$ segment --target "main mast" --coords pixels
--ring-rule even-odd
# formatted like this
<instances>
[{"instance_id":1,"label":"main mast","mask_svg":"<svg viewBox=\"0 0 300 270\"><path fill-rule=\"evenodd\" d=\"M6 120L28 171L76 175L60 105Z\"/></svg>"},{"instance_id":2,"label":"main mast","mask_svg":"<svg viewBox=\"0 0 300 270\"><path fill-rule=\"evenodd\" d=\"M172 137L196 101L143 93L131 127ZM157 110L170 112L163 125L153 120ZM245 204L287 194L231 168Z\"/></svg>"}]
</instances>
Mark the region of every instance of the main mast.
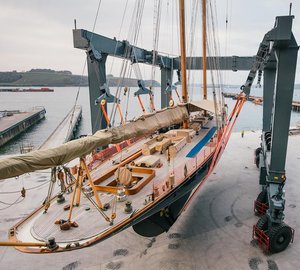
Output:
<instances>
[{"instance_id":1,"label":"main mast","mask_svg":"<svg viewBox=\"0 0 300 270\"><path fill-rule=\"evenodd\" d=\"M179 0L179 4L180 22L180 38L181 58L181 73L182 93L182 101L187 104L188 99L187 86L186 67L186 56L185 37L185 13L184 0ZM183 123L183 128L187 128L188 124L186 119Z\"/></svg>"},{"instance_id":2,"label":"main mast","mask_svg":"<svg viewBox=\"0 0 300 270\"><path fill-rule=\"evenodd\" d=\"M206 38L206 0L202 0L202 59L203 77L203 99L207 99L207 70L206 53L206 47L207 43Z\"/></svg>"}]
</instances>

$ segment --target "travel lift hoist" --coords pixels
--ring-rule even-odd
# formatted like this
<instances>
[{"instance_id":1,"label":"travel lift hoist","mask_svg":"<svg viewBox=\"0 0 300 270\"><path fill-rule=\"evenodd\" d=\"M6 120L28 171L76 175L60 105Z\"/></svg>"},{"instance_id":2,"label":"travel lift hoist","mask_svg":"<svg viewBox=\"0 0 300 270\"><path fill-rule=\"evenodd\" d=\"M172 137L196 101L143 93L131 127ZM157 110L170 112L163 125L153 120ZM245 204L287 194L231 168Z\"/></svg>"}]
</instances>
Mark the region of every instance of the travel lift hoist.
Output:
<instances>
[{"instance_id":1,"label":"travel lift hoist","mask_svg":"<svg viewBox=\"0 0 300 270\"><path fill-rule=\"evenodd\" d=\"M298 50L299 48L292 32L292 23L294 16L277 16L274 28L265 35L257 53L255 62L250 72L246 82L241 88L246 95L249 96L251 86L258 70L258 81L260 82L261 74L263 70L263 124L261 140L261 146L255 150L255 162L260 171L259 183L263 189L255 201L254 208L256 213L261 216L256 225L253 226L253 238L257 239L259 245L265 250L272 253L280 252L286 249L289 243L293 241L294 231L291 227L284 223L285 195L284 187L286 180L285 168L288 138L293 94Z\"/></svg>"}]
</instances>

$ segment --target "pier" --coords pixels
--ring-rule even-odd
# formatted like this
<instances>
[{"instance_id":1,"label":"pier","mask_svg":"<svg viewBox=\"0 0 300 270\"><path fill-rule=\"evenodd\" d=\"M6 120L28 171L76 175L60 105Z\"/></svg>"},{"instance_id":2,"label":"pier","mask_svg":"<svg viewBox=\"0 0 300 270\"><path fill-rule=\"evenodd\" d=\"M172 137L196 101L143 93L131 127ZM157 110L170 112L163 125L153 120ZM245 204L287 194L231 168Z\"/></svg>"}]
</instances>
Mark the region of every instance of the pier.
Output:
<instances>
[{"instance_id":1,"label":"pier","mask_svg":"<svg viewBox=\"0 0 300 270\"><path fill-rule=\"evenodd\" d=\"M0 88L0 92L54 92L54 89L51 89L47 87L44 87L40 88L25 88L27 89L23 88Z\"/></svg>"},{"instance_id":2,"label":"pier","mask_svg":"<svg viewBox=\"0 0 300 270\"><path fill-rule=\"evenodd\" d=\"M32 111L28 112L22 112L18 110L12 111L0 111L0 147L6 143L35 124L45 117L46 112L45 108L41 107L35 107Z\"/></svg>"},{"instance_id":3,"label":"pier","mask_svg":"<svg viewBox=\"0 0 300 270\"><path fill-rule=\"evenodd\" d=\"M72 139L82 116L82 106L78 105L75 105L69 112L66 116L60 123L57 127L47 139L39 148L40 149L46 149L53 148L62 144Z\"/></svg>"},{"instance_id":4,"label":"pier","mask_svg":"<svg viewBox=\"0 0 300 270\"><path fill-rule=\"evenodd\" d=\"M247 100L252 102L258 105L262 105L263 101L263 98L259 96L254 96L250 95L247 99ZM300 112L300 101L293 101L292 104L292 110L298 112ZM236 99L238 95L237 93L224 93L224 97L227 98L229 98Z\"/></svg>"}]
</instances>

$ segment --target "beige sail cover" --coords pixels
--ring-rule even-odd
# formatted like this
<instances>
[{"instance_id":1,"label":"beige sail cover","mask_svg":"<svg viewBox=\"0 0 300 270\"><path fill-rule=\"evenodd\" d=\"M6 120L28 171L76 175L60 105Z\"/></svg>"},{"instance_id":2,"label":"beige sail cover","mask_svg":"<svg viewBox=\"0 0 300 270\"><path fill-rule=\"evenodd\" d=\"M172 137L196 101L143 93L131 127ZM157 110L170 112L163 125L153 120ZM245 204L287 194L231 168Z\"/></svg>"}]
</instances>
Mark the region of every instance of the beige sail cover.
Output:
<instances>
[{"instance_id":1,"label":"beige sail cover","mask_svg":"<svg viewBox=\"0 0 300 270\"><path fill-rule=\"evenodd\" d=\"M68 142L58 147L50 149L33 151L29 153L8 158L0 160L0 179L3 179L12 177L37 170L40 170L62 165L78 157L82 157L90 153L98 147L104 146L121 142L127 139L149 134L153 133L158 129L182 122L183 120L188 118L188 113L185 105L183 106L179 106L156 112L155 114L147 116L143 116L134 121L119 127L112 128L107 130L100 130L90 136Z\"/></svg>"},{"instance_id":2,"label":"beige sail cover","mask_svg":"<svg viewBox=\"0 0 300 270\"><path fill-rule=\"evenodd\" d=\"M201 109L214 113L216 112L216 109L214 101L205 99L207 100L194 101L189 103L189 109L191 112L198 111ZM217 112L219 113L220 112L220 108L217 108Z\"/></svg>"}]
</instances>

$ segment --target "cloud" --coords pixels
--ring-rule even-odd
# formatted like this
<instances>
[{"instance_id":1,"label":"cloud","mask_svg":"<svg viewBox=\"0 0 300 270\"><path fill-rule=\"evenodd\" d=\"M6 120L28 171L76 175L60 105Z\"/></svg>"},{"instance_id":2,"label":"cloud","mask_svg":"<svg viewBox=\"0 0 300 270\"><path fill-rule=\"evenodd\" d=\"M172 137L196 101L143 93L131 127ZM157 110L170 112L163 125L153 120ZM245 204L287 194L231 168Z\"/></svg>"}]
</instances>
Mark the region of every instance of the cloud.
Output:
<instances>
[{"instance_id":1,"label":"cloud","mask_svg":"<svg viewBox=\"0 0 300 270\"><path fill-rule=\"evenodd\" d=\"M77 27L91 30L93 25L99 0L93 0L86 1L80 0L54 0L50 1L34 0L21 1L17 0L0 1L0 8L1 12L0 23L3 26L1 30L0 57L0 70L27 70L33 68L51 68L59 70L70 70L76 74L81 74L86 53L73 47L72 29L74 26L74 19L77 18ZM287 15L290 0L262 0L245 1L229 0L228 13L228 27L227 38L231 40L227 45L229 54L234 55L250 56L256 54L259 43L266 32L273 27L276 15ZM133 19L132 14L135 4L135 0L129 0L123 22L122 28L120 28L125 8L126 1L108 0L102 0L95 31L100 34L110 37L118 37L119 31L121 40L129 38L131 30L130 24ZM163 9L159 45L159 51L177 54L179 49L177 37L178 36L177 15L178 5L176 0L163 1ZM146 1L142 21L140 37L137 44L152 51L153 35L153 1ZM220 33L221 52L225 53L224 44L226 37L225 19L226 15L226 1L217 0L211 1L212 5L217 4L218 22ZM296 16L293 29L296 37L300 37L300 23L296 23L300 18L300 4L293 1L293 12ZM241 81L241 74L232 74L234 82ZM119 65L117 60L113 71L118 75ZM298 64L297 82L300 82L300 65ZM186 25L188 29L192 17L188 16ZM187 1L187 10L191 10L191 1ZM201 14L199 12L197 23L200 27ZM194 34L199 36L198 43L200 43L200 31ZM198 51L200 56L200 47L196 46ZM169 36L174 37L171 41Z\"/></svg>"}]
</instances>

